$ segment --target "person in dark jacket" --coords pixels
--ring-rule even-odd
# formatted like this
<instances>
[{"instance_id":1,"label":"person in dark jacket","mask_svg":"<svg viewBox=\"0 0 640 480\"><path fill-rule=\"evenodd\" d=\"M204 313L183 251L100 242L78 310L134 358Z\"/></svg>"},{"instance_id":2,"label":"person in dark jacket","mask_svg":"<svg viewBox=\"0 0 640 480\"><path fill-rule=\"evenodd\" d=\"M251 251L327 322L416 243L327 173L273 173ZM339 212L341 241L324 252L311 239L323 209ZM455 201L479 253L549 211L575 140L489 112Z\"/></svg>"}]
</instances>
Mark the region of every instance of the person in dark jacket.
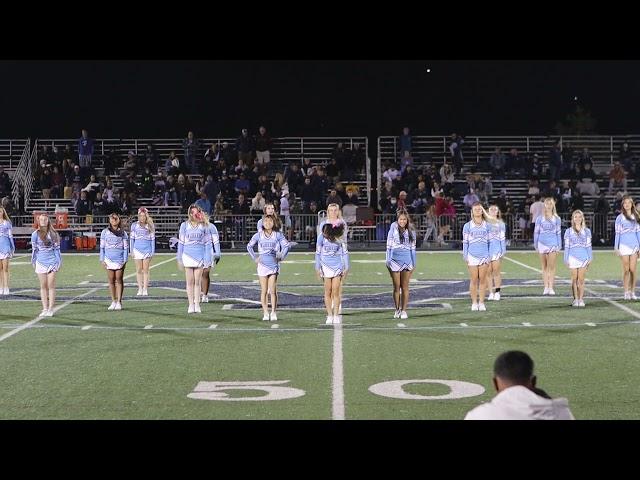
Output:
<instances>
[{"instance_id":1,"label":"person in dark jacket","mask_svg":"<svg viewBox=\"0 0 640 480\"><path fill-rule=\"evenodd\" d=\"M81 168L86 168L90 167L91 163L92 156L94 152L94 140L91 138L89 138L87 130L83 129L82 131L82 135L78 141L78 152L79 164Z\"/></svg>"},{"instance_id":2,"label":"person in dark jacket","mask_svg":"<svg viewBox=\"0 0 640 480\"><path fill-rule=\"evenodd\" d=\"M237 138L236 145L236 149L238 153L238 159L242 159L246 165L252 166L253 162L253 153L255 149L253 138L249 134L247 129L242 129L241 136Z\"/></svg>"},{"instance_id":3,"label":"person in dark jacket","mask_svg":"<svg viewBox=\"0 0 640 480\"><path fill-rule=\"evenodd\" d=\"M270 160L270 152L272 145L272 141L271 137L267 134L266 129L263 125L259 129L259 134L255 136L256 163L261 164L269 164Z\"/></svg>"},{"instance_id":4,"label":"person in dark jacket","mask_svg":"<svg viewBox=\"0 0 640 480\"><path fill-rule=\"evenodd\" d=\"M187 138L183 139L184 158L186 167L190 173L194 174L197 173L197 160L198 156L199 142L194 136L193 132L189 131Z\"/></svg>"}]
</instances>

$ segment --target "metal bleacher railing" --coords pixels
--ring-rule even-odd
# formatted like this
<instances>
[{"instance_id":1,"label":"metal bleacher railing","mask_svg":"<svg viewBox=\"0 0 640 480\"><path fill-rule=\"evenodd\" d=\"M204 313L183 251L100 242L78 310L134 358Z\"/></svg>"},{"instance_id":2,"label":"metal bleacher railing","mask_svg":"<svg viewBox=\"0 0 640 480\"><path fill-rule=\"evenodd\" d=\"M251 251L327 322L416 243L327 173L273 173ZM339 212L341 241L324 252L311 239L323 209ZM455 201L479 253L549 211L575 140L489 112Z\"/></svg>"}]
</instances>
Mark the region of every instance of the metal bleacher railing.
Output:
<instances>
[{"instance_id":1,"label":"metal bleacher railing","mask_svg":"<svg viewBox=\"0 0 640 480\"><path fill-rule=\"evenodd\" d=\"M24 152L25 147L29 139L0 139L0 166L4 167L8 172L16 168L21 158L21 153Z\"/></svg>"},{"instance_id":2,"label":"metal bleacher railing","mask_svg":"<svg viewBox=\"0 0 640 480\"><path fill-rule=\"evenodd\" d=\"M30 165L31 151L30 146L31 144L30 139L27 139L23 146L22 154L17 164L13 166L16 168L13 173L12 184L12 197L14 205L19 205L21 190L24 192L25 186L29 183L30 175Z\"/></svg>"}]
</instances>

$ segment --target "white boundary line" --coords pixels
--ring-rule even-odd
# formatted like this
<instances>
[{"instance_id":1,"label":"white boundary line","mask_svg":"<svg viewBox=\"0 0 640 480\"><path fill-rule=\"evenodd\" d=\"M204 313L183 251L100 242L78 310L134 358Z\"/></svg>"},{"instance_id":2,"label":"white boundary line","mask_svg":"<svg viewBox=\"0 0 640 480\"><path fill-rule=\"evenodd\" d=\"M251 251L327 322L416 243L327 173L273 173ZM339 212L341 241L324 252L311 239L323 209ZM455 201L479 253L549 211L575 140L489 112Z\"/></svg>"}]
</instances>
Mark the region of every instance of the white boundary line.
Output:
<instances>
[{"instance_id":1,"label":"white boundary line","mask_svg":"<svg viewBox=\"0 0 640 480\"><path fill-rule=\"evenodd\" d=\"M45 318L52 318L50 317L44 317L38 316L30 321L1 336L0 337L0 342L1 342L22 331L36 324ZM53 312L56 313L67 306L84 297L91 295L103 287L96 287L82 294L77 296L54 308ZM175 259L175 256L172 258L151 266L150 269L169 262ZM136 275L136 272L122 278L124 279L130 278Z\"/></svg>"},{"instance_id":2,"label":"white boundary line","mask_svg":"<svg viewBox=\"0 0 640 480\"><path fill-rule=\"evenodd\" d=\"M344 382L343 359L343 332L341 323L334 325L333 348L332 401L332 420L345 420Z\"/></svg>"}]
</instances>

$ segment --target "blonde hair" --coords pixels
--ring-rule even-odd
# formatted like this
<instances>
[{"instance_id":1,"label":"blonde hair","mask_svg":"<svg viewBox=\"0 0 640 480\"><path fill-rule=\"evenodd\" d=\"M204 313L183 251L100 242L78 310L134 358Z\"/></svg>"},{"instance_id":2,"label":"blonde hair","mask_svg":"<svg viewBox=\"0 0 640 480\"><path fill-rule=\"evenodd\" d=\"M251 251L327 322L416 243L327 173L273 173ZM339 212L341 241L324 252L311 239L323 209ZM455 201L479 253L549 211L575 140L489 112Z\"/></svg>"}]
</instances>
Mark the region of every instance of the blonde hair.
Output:
<instances>
[{"instance_id":1,"label":"blonde hair","mask_svg":"<svg viewBox=\"0 0 640 480\"><path fill-rule=\"evenodd\" d=\"M151 233L154 233L155 229L155 227L153 219L146 208L145 207L144 211L138 211L138 218L141 213L145 213L144 214L146 218L145 224L148 228ZM140 223L139 221L138 219L138 223Z\"/></svg>"},{"instance_id":2,"label":"blonde hair","mask_svg":"<svg viewBox=\"0 0 640 480\"><path fill-rule=\"evenodd\" d=\"M326 206L328 207L326 209L327 213L327 218L328 218L329 207L335 207L337 210L336 218L339 219L343 219L340 206L336 203L332 203Z\"/></svg>"},{"instance_id":3,"label":"blonde hair","mask_svg":"<svg viewBox=\"0 0 640 480\"><path fill-rule=\"evenodd\" d=\"M575 210L572 212L571 221L571 226L576 233L581 233L586 227L585 218L584 214L581 210L577 209L579 210ZM582 218L581 224L581 228L579 229L575 229L574 217L576 214L580 214Z\"/></svg>"},{"instance_id":4,"label":"blonde hair","mask_svg":"<svg viewBox=\"0 0 640 480\"><path fill-rule=\"evenodd\" d=\"M1 221L5 220L10 222L11 221L9 216L4 207L0 206L0 221Z\"/></svg>"},{"instance_id":5,"label":"blonde hair","mask_svg":"<svg viewBox=\"0 0 640 480\"><path fill-rule=\"evenodd\" d=\"M633 220L627 214L624 206L624 202L628 199L631 203L631 214L633 218L636 222L640 223L640 211L639 213L632 198L629 194L622 197L621 205L621 209L622 213L627 220Z\"/></svg>"},{"instance_id":6,"label":"blonde hair","mask_svg":"<svg viewBox=\"0 0 640 480\"><path fill-rule=\"evenodd\" d=\"M42 241L45 241L47 235L50 235L51 241L55 243L59 243L59 235L53 226L50 219L48 215L43 213L38 216L38 225L37 229L38 235ZM39 223L41 217L47 218L47 225L46 230L42 236L42 228Z\"/></svg>"},{"instance_id":7,"label":"blonde hair","mask_svg":"<svg viewBox=\"0 0 640 480\"><path fill-rule=\"evenodd\" d=\"M480 202L474 202L474 203L471 208L471 221L474 221L473 208L477 207L475 206L480 206L480 207L482 211L482 217L484 221L494 224L498 222L496 218L491 216Z\"/></svg>"},{"instance_id":8,"label":"blonde hair","mask_svg":"<svg viewBox=\"0 0 640 480\"><path fill-rule=\"evenodd\" d=\"M500 208L495 204L491 205L490 204L488 211L492 209L491 208L495 207L498 213L496 217L494 217L498 222L502 222L504 223L502 219L502 216Z\"/></svg>"},{"instance_id":9,"label":"blonde hair","mask_svg":"<svg viewBox=\"0 0 640 480\"><path fill-rule=\"evenodd\" d=\"M556 208L556 202L554 198L550 197L546 197L543 201L545 208L543 212L543 217L547 220L546 205L547 202L551 202L552 206L552 213L551 218L559 218Z\"/></svg>"}]
</instances>

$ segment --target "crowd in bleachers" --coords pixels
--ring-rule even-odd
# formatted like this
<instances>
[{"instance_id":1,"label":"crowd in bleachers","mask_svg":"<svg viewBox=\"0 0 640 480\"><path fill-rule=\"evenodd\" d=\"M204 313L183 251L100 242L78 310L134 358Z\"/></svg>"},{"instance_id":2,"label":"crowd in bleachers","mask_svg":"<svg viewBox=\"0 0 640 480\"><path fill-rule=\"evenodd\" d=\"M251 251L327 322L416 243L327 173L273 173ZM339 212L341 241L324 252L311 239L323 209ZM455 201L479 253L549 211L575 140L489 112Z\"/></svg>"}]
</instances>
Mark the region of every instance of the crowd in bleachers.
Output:
<instances>
[{"instance_id":1,"label":"crowd in bleachers","mask_svg":"<svg viewBox=\"0 0 640 480\"><path fill-rule=\"evenodd\" d=\"M171 151L166 158L161 158L152 144L145 145L143 153L128 151L123 159L116 150L107 151L104 155L97 155L93 148L93 142L85 130L77 145L66 145L64 149L43 145L38 155L38 163L34 173L35 186L42 191L43 198L72 198L76 215L115 213L132 214L143 201L145 205L178 206L185 212L189 204L198 202L208 214L245 214L261 212L265 202L274 202L277 209L286 197L291 213L315 213L333 201L342 205L358 203L359 188L351 183L356 176L364 173L366 154L365 149L356 142L351 149L341 143L337 143L329 161L314 165L307 157L301 162L292 161L284 165L272 163L270 153L274 142L263 126L254 136L244 128L235 143L205 145L190 131L182 143L183 151Z\"/></svg>"}]
</instances>

